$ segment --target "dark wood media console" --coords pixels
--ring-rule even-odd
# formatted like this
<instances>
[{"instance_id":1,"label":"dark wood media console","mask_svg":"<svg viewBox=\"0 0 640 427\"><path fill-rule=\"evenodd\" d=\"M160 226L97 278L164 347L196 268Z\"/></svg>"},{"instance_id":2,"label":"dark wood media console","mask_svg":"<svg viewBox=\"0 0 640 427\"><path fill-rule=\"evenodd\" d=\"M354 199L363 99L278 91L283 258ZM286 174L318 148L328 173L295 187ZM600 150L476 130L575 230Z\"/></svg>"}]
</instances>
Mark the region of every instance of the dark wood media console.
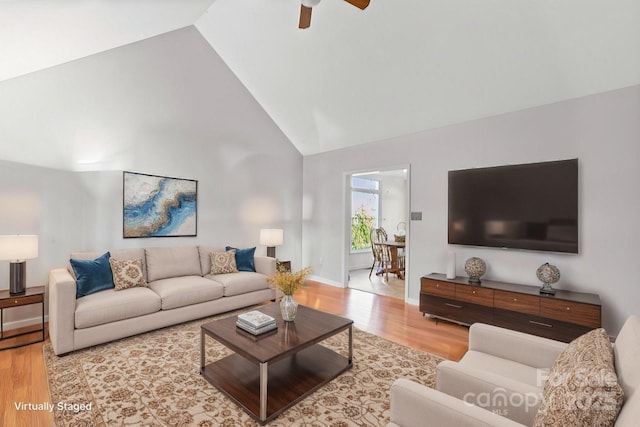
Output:
<instances>
[{"instance_id":1,"label":"dark wood media console","mask_svg":"<svg viewBox=\"0 0 640 427\"><path fill-rule=\"evenodd\" d=\"M446 279L445 275L433 273L421 278L420 311L435 317L467 325L477 322L486 323L561 341L568 342L585 333L601 326L601 305L599 295L558 290L554 296L539 294L539 287L487 280L482 280L481 285L469 284L467 277L457 277L453 279Z\"/></svg>"}]
</instances>

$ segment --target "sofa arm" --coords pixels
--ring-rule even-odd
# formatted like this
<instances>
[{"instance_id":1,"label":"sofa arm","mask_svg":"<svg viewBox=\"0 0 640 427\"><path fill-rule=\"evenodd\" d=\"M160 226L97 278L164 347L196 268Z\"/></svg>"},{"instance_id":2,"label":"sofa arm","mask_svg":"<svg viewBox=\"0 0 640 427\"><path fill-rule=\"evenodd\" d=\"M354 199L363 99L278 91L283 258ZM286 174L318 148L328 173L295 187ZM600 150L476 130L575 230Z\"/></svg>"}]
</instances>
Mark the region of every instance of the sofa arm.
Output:
<instances>
[{"instance_id":1,"label":"sofa arm","mask_svg":"<svg viewBox=\"0 0 640 427\"><path fill-rule=\"evenodd\" d=\"M481 323L474 323L469 330L469 350L481 352L537 368L550 368L560 353L567 347L566 343L561 342L537 336Z\"/></svg>"},{"instance_id":2,"label":"sofa arm","mask_svg":"<svg viewBox=\"0 0 640 427\"><path fill-rule=\"evenodd\" d=\"M254 256L254 261L256 272L263 274L267 276L273 276L276 272L276 258L269 257L263 256Z\"/></svg>"},{"instance_id":3,"label":"sofa arm","mask_svg":"<svg viewBox=\"0 0 640 427\"><path fill-rule=\"evenodd\" d=\"M50 270L49 277L49 319L49 335L55 354L60 355L74 350L75 309L76 307L76 282L67 269L63 268Z\"/></svg>"},{"instance_id":4,"label":"sofa arm","mask_svg":"<svg viewBox=\"0 0 640 427\"><path fill-rule=\"evenodd\" d=\"M452 427L480 426L485 427L491 426L502 427L522 427L522 425L516 422L433 389L406 379L402 378L395 381L391 388L391 408L390 425L405 427L445 426Z\"/></svg>"}]
</instances>

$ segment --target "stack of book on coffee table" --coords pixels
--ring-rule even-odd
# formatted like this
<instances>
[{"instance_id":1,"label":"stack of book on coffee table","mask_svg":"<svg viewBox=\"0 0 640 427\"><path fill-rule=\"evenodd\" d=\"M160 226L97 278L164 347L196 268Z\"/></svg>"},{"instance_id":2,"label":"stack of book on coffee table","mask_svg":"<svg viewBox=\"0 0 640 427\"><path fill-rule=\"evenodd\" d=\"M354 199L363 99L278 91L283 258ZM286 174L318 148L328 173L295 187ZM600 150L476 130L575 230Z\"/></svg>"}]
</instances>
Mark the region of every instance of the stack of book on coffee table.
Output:
<instances>
[{"instance_id":1,"label":"stack of book on coffee table","mask_svg":"<svg viewBox=\"0 0 640 427\"><path fill-rule=\"evenodd\" d=\"M238 315L236 325L243 330L252 334L257 335L276 329L277 325L276 319L259 311L256 310Z\"/></svg>"}]
</instances>

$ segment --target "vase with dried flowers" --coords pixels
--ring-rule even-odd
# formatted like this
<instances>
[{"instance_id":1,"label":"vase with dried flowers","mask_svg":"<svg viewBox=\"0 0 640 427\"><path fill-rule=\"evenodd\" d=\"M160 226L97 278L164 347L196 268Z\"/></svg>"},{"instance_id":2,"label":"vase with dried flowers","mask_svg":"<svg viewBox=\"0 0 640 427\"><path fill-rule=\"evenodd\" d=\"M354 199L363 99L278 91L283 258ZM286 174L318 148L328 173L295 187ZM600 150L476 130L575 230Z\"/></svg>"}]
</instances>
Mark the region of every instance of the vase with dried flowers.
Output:
<instances>
[{"instance_id":1,"label":"vase with dried flowers","mask_svg":"<svg viewBox=\"0 0 640 427\"><path fill-rule=\"evenodd\" d=\"M288 321L294 321L297 311L298 304L293 298L293 294L304 285L305 279L312 271L310 267L307 267L295 273L281 269L280 269L272 276L268 277L267 280L272 286L281 291L284 295L280 302L280 306L283 320Z\"/></svg>"}]
</instances>

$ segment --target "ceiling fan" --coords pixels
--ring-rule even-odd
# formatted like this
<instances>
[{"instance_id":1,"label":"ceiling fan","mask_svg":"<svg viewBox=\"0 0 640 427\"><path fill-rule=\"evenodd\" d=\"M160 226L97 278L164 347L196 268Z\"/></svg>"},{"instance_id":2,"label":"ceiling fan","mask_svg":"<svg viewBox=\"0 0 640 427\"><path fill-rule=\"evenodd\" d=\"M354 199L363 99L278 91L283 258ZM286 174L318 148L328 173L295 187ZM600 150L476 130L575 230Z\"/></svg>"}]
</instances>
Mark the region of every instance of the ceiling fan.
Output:
<instances>
[{"instance_id":1,"label":"ceiling fan","mask_svg":"<svg viewBox=\"0 0 640 427\"><path fill-rule=\"evenodd\" d=\"M321 0L301 0L301 7L299 24L299 28L302 29L309 28L311 20L312 8L318 4ZM363 10L370 4L370 0L344 0L348 3Z\"/></svg>"}]
</instances>

